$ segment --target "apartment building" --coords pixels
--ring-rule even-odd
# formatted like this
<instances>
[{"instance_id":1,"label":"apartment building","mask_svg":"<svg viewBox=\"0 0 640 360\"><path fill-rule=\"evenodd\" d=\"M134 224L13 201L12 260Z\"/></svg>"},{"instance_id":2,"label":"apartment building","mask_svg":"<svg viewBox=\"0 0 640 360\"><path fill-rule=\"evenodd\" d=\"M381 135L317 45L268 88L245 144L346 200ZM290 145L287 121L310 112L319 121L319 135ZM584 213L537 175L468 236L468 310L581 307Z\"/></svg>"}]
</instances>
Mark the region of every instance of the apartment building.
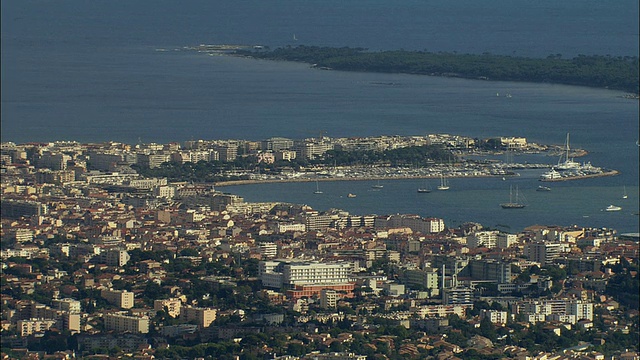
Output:
<instances>
[{"instance_id":1,"label":"apartment building","mask_svg":"<svg viewBox=\"0 0 640 360\"><path fill-rule=\"evenodd\" d=\"M470 248L484 247L487 248L494 248L497 246L497 242L499 231L477 231L473 233L467 237L467 246Z\"/></svg>"},{"instance_id":2,"label":"apartment building","mask_svg":"<svg viewBox=\"0 0 640 360\"><path fill-rule=\"evenodd\" d=\"M517 235L513 234L503 233L499 233L497 236L496 243L496 247L501 249L505 249L517 243L518 240Z\"/></svg>"},{"instance_id":3,"label":"apartment building","mask_svg":"<svg viewBox=\"0 0 640 360\"><path fill-rule=\"evenodd\" d=\"M45 152L36 159L36 168L48 168L54 170L65 170L67 167L67 162L71 160L70 156L65 154Z\"/></svg>"},{"instance_id":4,"label":"apartment building","mask_svg":"<svg viewBox=\"0 0 640 360\"><path fill-rule=\"evenodd\" d=\"M284 233L289 231L300 232L305 232L306 228L305 224L299 223L280 223L277 225L277 229L278 233Z\"/></svg>"},{"instance_id":5,"label":"apartment building","mask_svg":"<svg viewBox=\"0 0 640 360\"><path fill-rule=\"evenodd\" d=\"M274 137L269 139L261 141L261 150L266 151L270 150L275 152L277 151L288 150L294 147L294 141L291 139L279 137Z\"/></svg>"},{"instance_id":6,"label":"apartment building","mask_svg":"<svg viewBox=\"0 0 640 360\"><path fill-rule=\"evenodd\" d=\"M425 269L406 270L403 274L403 278L404 282L410 286L416 286L430 292L430 296L436 296L440 294L439 286L437 269L433 268L429 268Z\"/></svg>"},{"instance_id":7,"label":"apartment building","mask_svg":"<svg viewBox=\"0 0 640 360\"><path fill-rule=\"evenodd\" d=\"M290 289L297 285L334 284L348 283L354 268L354 264L346 262L336 263L304 262L262 261L259 266L260 277L264 286L276 288L286 287Z\"/></svg>"},{"instance_id":8,"label":"apartment building","mask_svg":"<svg viewBox=\"0 0 640 360\"><path fill-rule=\"evenodd\" d=\"M205 328L210 326L212 322L216 319L217 314L217 310L214 308L205 308L186 306L181 308L180 318L186 322L195 321L200 328Z\"/></svg>"},{"instance_id":9,"label":"apartment building","mask_svg":"<svg viewBox=\"0 0 640 360\"><path fill-rule=\"evenodd\" d=\"M580 320L593 320L593 303L580 300L535 300L520 302L514 305L514 313L523 314L528 318L530 322L557 320L564 320L573 324ZM569 315L565 317L558 317L561 315Z\"/></svg>"},{"instance_id":10,"label":"apartment building","mask_svg":"<svg viewBox=\"0 0 640 360\"><path fill-rule=\"evenodd\" d=\"M133 307L134 303L134 293L124 290L122 290L105 289L101 291L101 296L105 299L110 303L115 305L123 309L129 309Z\"/></svg>"},{"instance_id":11,"label":"apartment building","mask_svg":"<svg viewBox=\"0 0 640 360\"><path fill-rule=\"evenodd\" d=\"M482 309L480 314L480 318L481 320L487 318L488 318L491 323L495 324L506 325L506 324L508 320L508 313L505 311L492 310Z\"/></svg>"},{"instance_id":12,"label":"apartment building","mask_svg":"<svg viewBox=\"0 0 640 360\"><path fill-rule=\"evenodd\" d=\"M334 227L334 223L339 217L333 214L317 214L311 213L313 214L308 214L304 217L305 225L307 231L316 230L324 230L328 228Z\"/></svg>"},{"instance_id":13,"label":"apartment building","mask_svg":"<svg viewBox=\"0 0 640 360\"><path fill-rule=\"evenodd\" d=\"M81 313L81 305L80 301L74 299L68 298L63 299L52 299L52 308L59 310L67 311L71 313Z\"/></svg>"},{"instance_id":14,"label":"apartment building","mask_svg":"<svg viewBox=\"0 0 640 360\"><path fill-rule=\"evenodd\" d=\"M139 316L131 316L118 313L113 313L111 314L104 314L103 318L104 324L106 330L112 330L119 332L141 333L145 334L149 332L149 327L150 321L147 316L137 317Z\"/></svg>"},{"instance_id":15,"label":"apartment building","mask_svg":"<svg viewBox=\"0 0 640 360\"><path fill-rule=\"evenodd\" d=\"M511 283L511 264L506 262L489 259L485 259L483 260L470 260L468 265L471 277L475 280L483 280L494 281L500 284L507 283Z\"/></svg>"},{"instance_id":16,"label":"apartment building","mask_svg":"<svg viewBox=\"0 0 640 360\"><path fill-rule=\"evenodd\" d=\"M180 299L174 298L166 299L154 300L154 310L159 311L161 310L166 311L169 316L176 318L181 314L182 303Z\"/></svg>"},{"instance_id":17,"label":"apartment building","mask_svg":"<svg viewBox=\"0 0 640 360\"><path fill-rule=\"evenodd\" d=\"M259 246L259 251L263 259L264 258L273 258L277 256L278 248L277 244L273 243L260 243Z\"/></svg>"},{"instance_id":18,"label":"apartment building","mask_svg":"<svg viewBox=\"0 0 640 360\"><path fill-rule=\"evenodd\" d=\"M17 330L18 334L22 337L28 336L37 333L43 333L51 328L56 326L57 320L53 319L41 319L34 318L30 319L22 319L17 321Z\"/></svg>"},{"instance_id":19,"label":"apartment building","mask_svg":"<svg viewBox=\"0 0 640 360\"><path fill-rule=\"evenodd\" d=\"M539 262L543 266L553 263L553 260L557 258L569 248L566 245L558 242L538 241L526 244L524 248L524 255L527 256L530 261Z\"/></svg>"},{"instance_id":20,"label":"apartment building","mask_svg":"<svg viewBox=\"0 0 640 360\"><path fill-rule=\"evenodd\" d=\"M440 318L445 318L449 315L455 314L461 317L465 316L466 309L472 305L464 305L458 304L456 305L425 305L412 308L411 311L418 317L423 319L426 318L431 318L435 317Z\"/></svg>"},{"instance_id":21,"label":"apartment building","mask_svg":"<svg viewBox=\"0 0 640 360\"><path fill-rule=\"evenodd\" d=\"M137 163L142 166L146 166L150 168L157 168L163 163L167 162L171 160L170 154L158 153L155 154L138 154Z\"/></svg>"},{"instance_id":22,"label":"apartment building","mask_svg":"<svg viewBox=\"0 0 640 360\"><path fill-rule=\"evenodd\" d=\"M337 306L337 302L339 298L338 294L335 290L331 289L322 289L320 295L320 303L321 307L325 309L334 308Z\"/></svg>"},{"instance_id":23,"label":"apartment building","mask_svg":"<svg viewBox=\"0 0 640 360\"><path fill-rule=\"evenodd\" d=\"M0 207L1 213L3 218L19 218L23 216L41 216L46 214L48 209L46 205L36 201L24 200L16 200L8 199L0 201Z\"/></svg>"},{"instance_id":24,"label":"apartment building","mask_svg":"<svg viewBox=\"0 0 640 360\"><path fill-rule=\"evenodd\" d=\"M225 144L217 145L213 148L218 152L219 160L223 162L229 162L233 161L237 158L238 152L238 144L232 142Z\"/></svg>"},{"instance_id":25,"label":"apartment building","mask_svg":"<svg viewBox=\"0 0 640 360\"><path fill-rule=\"evenodd\" d=\"M443 300L446 305L465 304L473 304L473 290L467 287L457 286L459 287L448 288L443 290L444 295Z\"/></svg>"},{"instance_id":26,"label":"apartment building","mask_svg":"<svg viewBox=\"0 0 640 360\"><path fill-rule=\"evenodd\" d=\"M444 231L445 227L444 220L437 218L424 218L417 215L392 215L387 217L375 218L375 228L409 228L413 231L425 234L432 234Z\"/></svg>"},{"instance_id":27,"label":"apartment building","mask_svg":"<svg viewBox=\"0 0 640 360\"><path fill-rule=\"evenodd\" d=\"M110 266L121 267L125 265L130 259L129 253L125 250L114 249L110 249L100 253L97 257L96 261L106 264Z\"/></svg>"},{"instance_id":28,"label":"apartment building","mask_svg":"<svg viewBox=\"0 0 640 360\"><path fill-rule=\"evenodd\" d=\"M324 139L320 141L310 140L306 140L295 143L293 150L301 157L305 159L314 159L322 156L326 151L334 149L334 143Z\"/></svg>"}]
</instances>

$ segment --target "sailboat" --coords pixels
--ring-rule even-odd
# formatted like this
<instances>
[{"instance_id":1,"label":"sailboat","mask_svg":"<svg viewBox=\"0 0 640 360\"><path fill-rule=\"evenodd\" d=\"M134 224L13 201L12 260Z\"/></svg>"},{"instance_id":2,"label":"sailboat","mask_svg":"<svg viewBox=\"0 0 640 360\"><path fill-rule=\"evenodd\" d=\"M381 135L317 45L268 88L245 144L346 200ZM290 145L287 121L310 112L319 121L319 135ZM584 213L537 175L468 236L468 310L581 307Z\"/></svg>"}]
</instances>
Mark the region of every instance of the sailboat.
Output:
<instances>
[{"instance_id":1,"label":"sailboat","mask_svg":"<svg viewBox=\"0 0 640 360\"><path fill-rule=\"evenodd\" d=\"M628 197L626 190L626 186L623 186L623 194L622 199L627 199Z\"/></svg>"},{"instance_id":2,"label":"sailboat","mask_svg":"<svg viewBox=\"0 0 640 360\"><path fill-rule=\"evenodd\" d=\"M431 188L426 180L425 181L423 186L418 188L417 191L419 193L429 193L431 192Z\"/></svg>"},{"instance_id":3,"label":"sailboat","mask_svg":"<svg viewBox=\"0 0 640 360\"><path fill-rule=\"evenodd\" d=\"M510 190L509 202L500 204L501 207L505 209L512 209L525 208L523 207L527 206L519 201L519 196L518 187L516 187L515 196L515 201L513 201L513 185L512 187L511 185Z\"/></svg>"},{"instance_id":4,"label":"sailboat","mask_svg":"<svg viewBox=\"0 0 640 360\"><path fill-rule=\"evenodd\" d=\"M565 152L560 158L556 167L556 169L561 170L570 170L580 168L580 163L576 162L570 156L569 133L567 133L565 144ZM564 162L561 161L564 159Z\"/></svg>"},{"instance_id":5,"label":"sailboat","mask_svg":"<svg viewBox=\"0 0 640 360\"><path fill-rule=\"evenodd\" d=\"M444 175L441 175L441 184L436 188L439 190L449 190L449 188L450 188L446 179Z\"/></svg>"},{"instance_id":6,"label":"sailboat","mask_svg":"<svg viewBox=\"0 0 640 360\"><path fill-rule=\"evenodd\" d=\"M319 189L319 185L317 179L316 182L316 191L314 191L314 194L322 194L323 192Z\"/></svg>"},{"instance_id":7,"label":"sailboat","mask_svg":"<svg viewBox=\"0 0 640 360\"><path fill-rule=\"evenodd\" d=\"M382 189L384 186L380 184L379 179L377 183L377 184L372 185L372 188L375 189Z\"/></svg>"}]
</instances>

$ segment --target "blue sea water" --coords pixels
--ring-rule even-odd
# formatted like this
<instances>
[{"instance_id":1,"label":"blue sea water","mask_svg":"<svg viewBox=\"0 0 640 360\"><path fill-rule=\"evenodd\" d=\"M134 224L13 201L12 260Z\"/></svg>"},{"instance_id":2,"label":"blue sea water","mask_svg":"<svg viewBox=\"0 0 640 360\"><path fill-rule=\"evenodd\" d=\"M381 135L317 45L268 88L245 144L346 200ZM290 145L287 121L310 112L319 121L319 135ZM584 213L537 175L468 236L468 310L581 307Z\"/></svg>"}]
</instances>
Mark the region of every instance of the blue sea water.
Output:
<instances>
[{"instance_id":1,"label":"blue sea water","mask_svg":"<svg viewBox=\"0 0 640 360\"><path fill-rule=\"evenodd\" d=\"M226 188L252 201L282 200L309 204L318 209L343 208L357 214L410 213L442 217L451 224L475 220L489 226L504 225L516 230L535 223L613 227L623 232L638 231L638 165L638 102L621 98L622 92L556 85L476 81L395 74L348 73L310 69L307 65L215 56L172 50L201 43L258 44L274 47L287 45L356 46L377 49L419 49L543 57L559 53L568 58L581 54L638 56L638 1L625 0L610 2L582 0L552 1L369 1L365 2L323 1L136 1L83 2L78 0L1 2L2 49L1 140L18 142L65 140L91 141L158 142L229 138L258 140L273 136L300 138L315 136L321 132L331 137L399 134L452 133L476 137L522 136L536 142L562 144L568 131L574 147L586 148L591 153L582 160L622 171L620 176L556 184L552 193L534 193L537 173L507 181L467 179L452 179L452 192L415 195L416 181L390 181L381 192L370 192L367 183L326 183L325 197L312 196L307 184L277 184ZM520 211L506 213L496 205L504 201L511 181L518 183L531 205ZM618 214L599 211L611 202L624 207ZM630 199L619 200L625 185ZM359 194L357 198L345 198L348 192ZM495 95L511 93L511 99Z\"/></svg>"}]
</instances>

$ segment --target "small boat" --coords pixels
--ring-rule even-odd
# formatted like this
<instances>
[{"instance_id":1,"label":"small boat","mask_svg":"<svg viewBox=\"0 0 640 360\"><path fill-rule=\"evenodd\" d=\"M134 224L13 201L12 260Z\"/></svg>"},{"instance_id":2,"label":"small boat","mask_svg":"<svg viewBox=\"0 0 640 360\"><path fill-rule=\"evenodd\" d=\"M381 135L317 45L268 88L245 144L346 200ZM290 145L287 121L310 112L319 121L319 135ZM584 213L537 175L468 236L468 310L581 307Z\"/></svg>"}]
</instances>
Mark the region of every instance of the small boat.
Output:
<instances>
[{"instance_id":1,"label":"small boat","mask_svg":"<svg viewBox=\"0 0 640 360\"><path fill-rule=\"evenodd\" d=\"M441 183L437 188L437 189L442 191L443 190L449 190L450 188L446 179L444 175L441 175Z\"/></svg>"},{"instance_id":2,"label":"small boat","mask_svg":"<svg viewBox=\"0 0 640 360\"><path fill-rule=\"evenodd\" d=\"M510 195L509 202L500 204L501 207L505 209L516 209L523 208L527 205L519 201L519 196L518 187L516 187L515 196L515 201L513 201L513 188L511 185L510 190Z\"/></svg>"},{"instance_id":3,"label":"small boat","mask_svg":"<svg viewBox=\"0 0 640 360\"><path fill-rule=\"evenodd\" d=\"M382 189L384 186L380 184L379 180L378 183L371 186L374 189Z\"/></svg>"},{"instance_id":4,"label":"small boat","mask_svg":"<svg viewBox=\"0 0 640 360\"><path fill-rule=\"evenodd\" d=\"M316 191L314 191L314 194L323 194L323 192L319 189L319 185L317 180L316 183Z\"/></svg>"},{"instance_id":5,"label":"small boat","mask_svg":"<svg viewBox=\"0 0 640 360\"><path fill-rule=\"evenodd\" d=\"M357 196L354 194L350 193L346 196L349 198L354 198Z\"/></svg>"},{"instance_id":6,"label":"small boat","mask_svg":"<svg viewBox=\"0 0 640 360\"><path fill-rule=\"evenodd\" d=\"M610 205L604 210L610 212L618 211L622 210L622 208L618 206L612 205Z\"/></svg>"},{"instance_id":7,"label":"small boat","mask_svg":"<svg viewBox=\"0 0 640 360\"><path fill-rule=\"evenodd\" d=\"M551 188L549 187L540 185L536 190L537 191L551 191Z\"/></svg>"},{"instance_id":8,"label":"small boat","mask_svg":"<svg viewBox=\"0 0 640 360\"><path fill-rule=\"evenodd\" d=\"M423 186L418 188L417 191L419 193L429 193L431 192L431 188L428 183L426 180Z\"/></svg>"},{"instance_id":9,"label":"small boat","mask_svg":"<svg viewBox=\"0 0 640 360\"><path fill-rule=\"evenodd\" d=\"M626 186L623 186L623 194L622 199L627 199L628 197L627 193L626 192Z\"/></svg>"}]
</instances>

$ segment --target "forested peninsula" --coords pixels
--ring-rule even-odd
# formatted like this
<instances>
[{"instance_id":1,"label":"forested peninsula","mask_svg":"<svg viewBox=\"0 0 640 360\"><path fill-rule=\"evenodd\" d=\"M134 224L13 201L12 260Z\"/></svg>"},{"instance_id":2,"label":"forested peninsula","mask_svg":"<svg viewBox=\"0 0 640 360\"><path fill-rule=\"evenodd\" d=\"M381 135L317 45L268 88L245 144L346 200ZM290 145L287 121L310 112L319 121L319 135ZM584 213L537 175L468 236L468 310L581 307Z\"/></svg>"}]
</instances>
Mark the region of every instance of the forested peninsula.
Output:
<instances>
[{"instance_id":1,"label":"forested peninsula","mask_svg":"<svg viewBox=\"0 0 640 360\"><path fill-rule=\"evenodd\" d=\"M401 73L465 78L470 79L564 84L620 90L639 95L639 64L638 57L627 56L591 55L579 55L571 59L564 59L561 54L554 54L544 58L530 58L500 55L485 53L480 55L455 53L399 50L372 52L364 48L301 46L270 49L260 47L252 50L237 50L237 55L261 59L304 62L320 69L350 71L396 73Z\"/></svg>"}]
</instances>

